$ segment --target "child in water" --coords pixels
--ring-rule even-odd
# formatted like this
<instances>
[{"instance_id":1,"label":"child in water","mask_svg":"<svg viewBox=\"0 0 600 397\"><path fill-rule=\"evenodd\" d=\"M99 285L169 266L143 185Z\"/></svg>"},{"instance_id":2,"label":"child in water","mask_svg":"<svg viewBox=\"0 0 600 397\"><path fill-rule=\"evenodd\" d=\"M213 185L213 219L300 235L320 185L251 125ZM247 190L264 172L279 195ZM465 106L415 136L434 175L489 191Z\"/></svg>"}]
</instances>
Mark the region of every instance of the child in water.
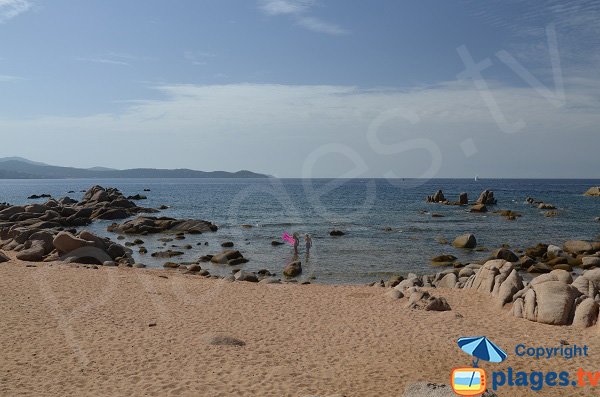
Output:
<instances>
[{"instance_id":1,"label":"child in water","mask_svg":"<svg viewBox=\"0 0 600 397\"><path fill-rule=\"evenodd\" d=\"M294 255L296 256L298 255L299 237L299 236L297 232L294 232L293 235L294 243L293 248L294 246Z\"/></svg>"},{"instance_id":2,"label":"child in water","mask_svg":"<svg viewBox=\"0 0 600 397\"><path fill-rule=\"evenodd\" d=\"M312 247L312 239L310 235L309 234L305 234L305 239L306 255L309 255L311 247Z\"/></svg>"}]
</instances>

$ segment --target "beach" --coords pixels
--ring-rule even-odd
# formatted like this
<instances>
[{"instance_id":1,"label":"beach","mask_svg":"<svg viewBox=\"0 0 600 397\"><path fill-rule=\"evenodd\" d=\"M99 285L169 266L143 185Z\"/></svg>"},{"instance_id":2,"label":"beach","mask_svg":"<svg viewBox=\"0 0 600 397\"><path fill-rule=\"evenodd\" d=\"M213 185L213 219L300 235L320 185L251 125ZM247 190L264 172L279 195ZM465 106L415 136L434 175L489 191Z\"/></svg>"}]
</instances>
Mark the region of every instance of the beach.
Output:
<instances>
[{"instance_id":1,"label":"beach","mask_svg":"<svg viewBox=\"0 0 600 397\"><path fill-rule=\"evenodd\" d=\"M17 260L9 253L11 260L0 265L0 344L2 355L0 362L0 395L21 396L30 395L95 396L399 396L409 384L422 381L448 384L451 368L470 365L471 358L457 347L456 340L464 336L486 335L509 353L509 359L504 363L482 365L486 370L567 371L574 373L580 367L597 371L600 331L598 324L587 329L542 324L514 317L490 296L472 290L436 288L435 295L446 298L453 310L443 312L412 310L406 307L406 300L390 300L380 287L356 286L234 283L182 273L176 270L137 269L122 267L97 267L56 262L31 264ZM571 361L560 358L534 360L514 355L514 348L519 342L531 346L560 346L561 340L590 347L590 356ZM593 395L594 389L554 388L545 387L543 396ZM539 396L528 388L496 390L498 396ZM225 339L229 337L244 342L244 346L211 345Z\"/></svg>"}]
</instances>

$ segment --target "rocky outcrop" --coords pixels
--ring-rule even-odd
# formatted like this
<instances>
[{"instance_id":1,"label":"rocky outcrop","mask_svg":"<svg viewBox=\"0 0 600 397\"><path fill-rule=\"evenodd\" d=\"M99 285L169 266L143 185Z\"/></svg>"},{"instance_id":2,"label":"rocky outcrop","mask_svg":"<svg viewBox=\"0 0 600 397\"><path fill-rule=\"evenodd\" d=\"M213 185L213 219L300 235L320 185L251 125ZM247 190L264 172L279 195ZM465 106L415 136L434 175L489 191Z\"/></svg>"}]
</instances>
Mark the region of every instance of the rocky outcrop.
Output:
<instances>
[{"instance_id":1,"label":"rocky outcrop","mask_svg":"<svg viewBox=\"0 0 600 397\"><path fill-rule=\"evenodd\" d=\"M77 236L77 231L69 228L89 225L93 220L105 217L128 217L136 213L154 211L139 207L123 198L122 194L116 189L106 189L99 186L95 186L87 191L80 202L67 198L57 200L51 199L44 203L37 203L24 206L4 206L0 212L0 248L15 251L17 259L36 262L61 259L70 261L87 260L95 264L100 264L104 261L117 259L129 261L125 248L107 239L100 238L86 231L82 231Z\"/></svg>"},{"instance_id":2,"label":"rocky outcrop","mask_svg":"<svg viewBox=\"0 0 600 397\"><path fill-rule=\"evenodd\" d=\"M592 187L587 190L584 194L584 196L594 196L599 197L600 195L600 186L595 186L597 187Z\"/></svg>"},{"instance_id":3,"label":"rocky outcrop","mask_svg":"<svg viewBox=\"0 0 600 397\"><path fill-rule=\"evenodd\" d=\"M183 220L165 217L154 217L142 216L121 224L114 223L106 229L110 232L128 234L143 235L161 233L171 233L175 234L179 233L200 234L204 232L215 231L219 228L210 222L202 220Z\"/></svg>"},{"instance_id":4,"label":"rocky outcrop","mask_svg":"<svg viewBox=\"0 0 600 397\"><path fill-rule=\"evenodd\" d=\"M488 190L484 190L480 195L477 201L477 204L490 205L495 205L498 201L495 199L493 191Z\"/></svg>"},{"instance_id":5,"label":"rocky outcrop","mask_svg":"<svg viewBox=\"0 0 600 397\"><path fill-rule=\"evenodd\" d=\"M427 197L426 201L430 203L443 203L447 202L447 201L442 191L443 190L438 190L437 192L430 196L427 196Z\"/></svg>"},{"instance_id":6,"label":"rocky outcrop","mask_svg":"<svg viewBox=\"0 0 600 397\"><path fill-rule=\"evenodd\" d=\"M464 192L459 194L459 205L468 205L468 194Z\"/></svg>"}]
</instances>

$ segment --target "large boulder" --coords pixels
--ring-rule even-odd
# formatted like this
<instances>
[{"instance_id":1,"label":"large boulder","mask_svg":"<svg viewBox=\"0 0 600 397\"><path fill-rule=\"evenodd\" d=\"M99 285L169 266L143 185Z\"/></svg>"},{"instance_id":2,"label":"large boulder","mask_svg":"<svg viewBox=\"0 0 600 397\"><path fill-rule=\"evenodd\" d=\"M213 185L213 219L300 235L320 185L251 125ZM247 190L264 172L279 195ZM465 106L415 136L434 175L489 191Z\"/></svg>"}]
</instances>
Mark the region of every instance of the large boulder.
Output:
<instances>
[{"instance_id":1,"label":"large boulder","mask_svg":"<svg viewBox=\"0 0 600 397\"><path fill-rule=\"evenodd\" d=\"M302 273L302 269L301 262L299 261L295 261L290 263L284 268L283 273L284 276L292 278L292 277L296 277Z\"/></svg>"},{"instance_id":2,"label":"large boulder","mask_svg":"<svg viewBox=\"0 0 600 397\"><path fill-rule=\"evenodd\" d=\"M454 240L453 245L454 246L458 248L466 248L471 249L476 247L477 243L475 236L472 234L466 234L459 236Z\"/></svg>"},{"instance_id":3,"label":"large boulder","mask_svg":"<svg viewBox=\"0 0 600 397\"><path fill-rule=\"evenodd\" d=\"M468 203L468 194L464 192L459 194L459 205L467 205Z\"/></svg>"},{"instance_id":4,"label":"large boulder","mask_svg":"<svg viewBox=\"0 0 600 397\"><path fill-rule=\"evenodd\" d=\"M547 281L547 282L536 284L531 287L535 294L535 309L533 318L527 318L530 320L553 325L566 325L570 324L573 318L575 310L575 301L581 295L579 291L571 285L558 281ZM529 304L525 295L525 305Z\"/></svg>"},{"instance_id":5,"label":"large boulder","mask_svg":"<svg viewBox=\"0 0 600 397\"><path fill-rule=\"evenodd\" d=\"M516 293L524 288L523 282L522 278L515 268L513 269L509 275L500 285L498 292L498 298L502 305L504 304L512 302L513 298Z\"/></svg>"},{"instance_id":6,"label":"large boulder","mask_svg":"<svg viewBox=\"0 0 600 397\"><path fill-rule=\"evenodd\" d=\"M16 254L16 258L20 260L34 262L39 262L43 260L44 255L45 251L41 241L37 240L36 239L35 244L31 244L29 248L19 252Z\"/></svg>"},{"instance_id":7,"label":"large boulder","mask_svg":"<svg viewBox=\"0 0 600 397\"><path fill-rule=\"evenodd\" d=\"M592 252L594 249L591 243L586 241L576 240L571 240L564 243L563 247L564 251L574 254L583 254L588 252Z\"/></svg>"},{"instance_id":8,"label":"large boulder","mask_svg":"<svg viewBox=\"0 0 600 397\"><path fill-rule=\"evenodd\" d=\"M227 250L219 254L213 255L210 260L211 262L219 264L228 264L230 260L234 260L243 257L241 253L239 251L235 250Z\"/></svg>"},{"instance_id":9,"label":"large boulder","mask_svg":"<svg viewBox=\"0 0 600 397\"><path fill-rule=\"evenodd\" d=\"M590 268L600 267L600 257L592 256L587 256L589 257L585 257L581 258L582 262L581 268L585 269L592 269Z\"/></svg>"},{"instance_id":10,"label":"large boulder","mask_svg":"<svg viewBox=\"0 0 600 397\"><path fill-rule=\"evenodd\" d=\"M598 318L599 308L598 303L591 298L586 298L576 308L573 321L573 325L577 327L586 328L596 324Z\"/></svg>"},{"instance_id":11,"label":"large boulder","mask_svg":"<svg viewBox=\"0 0 600 397\"><path fill-rule=\"evenodd\" d=\"M436 287L439 288L455 288L456 285L458 281L458 279L455 273L449 273L444 276L443 276L441 280L436 283Z\"/></svg>"},{"instance_id":12,"label":"large boulder","mask_svg":"<svg viewBox=\"0 0 600 397\"><path fill-rule=\"evenodd\" d=\"M473 289L479 292L490 294L498 296L501 284L509 277L514 268L513 264L502 259L498 259L494 260L491 260L485 263L475 276L471 278L465 286L465 288Z\"/></svg>"},{"instance_id":13,"label":"large boulder","mask_svg":"<svg viewBox=\"0 0 600 397\"><path fill-rule=\"evenodd\" d=\"M70 233L66 232L60 232L53 238L53 244L56 249L61 253L67 253L83 247L94 246L94 242L85 240L74 236Z\"/></svg>"}]
</instances>

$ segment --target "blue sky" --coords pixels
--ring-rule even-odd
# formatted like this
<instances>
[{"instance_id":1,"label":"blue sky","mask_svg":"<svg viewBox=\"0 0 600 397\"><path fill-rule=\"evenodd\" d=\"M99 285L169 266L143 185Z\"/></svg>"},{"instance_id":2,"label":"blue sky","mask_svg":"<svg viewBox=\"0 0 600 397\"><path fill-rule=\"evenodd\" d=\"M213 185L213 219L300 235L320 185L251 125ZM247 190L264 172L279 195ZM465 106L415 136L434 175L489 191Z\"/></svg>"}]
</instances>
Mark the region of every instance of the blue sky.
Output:
<instances>
[{"instance_id":1,"label":"blue sky","mask_svg":"<svg viewBox=\"0 0 600 397\"><path fill-rule=\"evenodd\" d=\"M148 167L238 170L247 169L287 177L357 176L448 177L480 175L490 177L600 177L598 155L600 115L600 3L589 1L445 1L241 0L155 1L0 0L0 118L1 156L17 155L48 163L73 166ZM470 59L476 66L468 70Z\"/></svg>"}]
</instances>

